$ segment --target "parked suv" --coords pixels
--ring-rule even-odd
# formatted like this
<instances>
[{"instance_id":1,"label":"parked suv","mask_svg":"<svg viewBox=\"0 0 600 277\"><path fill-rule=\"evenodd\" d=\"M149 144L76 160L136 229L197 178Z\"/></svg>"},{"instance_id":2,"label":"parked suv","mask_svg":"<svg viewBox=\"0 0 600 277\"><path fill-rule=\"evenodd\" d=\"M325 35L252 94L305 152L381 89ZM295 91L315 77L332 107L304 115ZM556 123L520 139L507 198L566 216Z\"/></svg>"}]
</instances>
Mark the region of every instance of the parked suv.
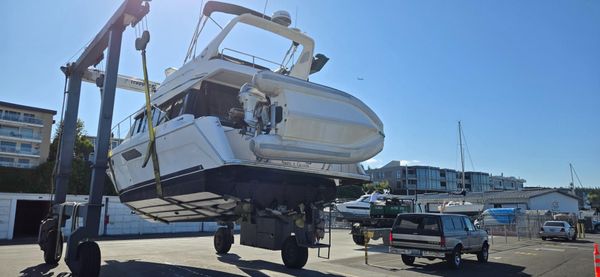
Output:
<instances>
[{"instance_id":1,"label":"parked suv","mask_svg":"<svg viewBox=\"0 0 600 277\"><path fill-rule=\"evenodd\" d=\"M461 253L475 253L479 262L485 263L488 259L488 254L489 248L487 231L476 229L467 216L452 214L412 213L410 214L399 214L396 219L390 233L390 242L389 253L401 254L402 261L407 265L413 265L416 257L423 257L432 260L435 258L445 259L451 268L460 268L462 263Z\"/></svg>"}]
</instances>

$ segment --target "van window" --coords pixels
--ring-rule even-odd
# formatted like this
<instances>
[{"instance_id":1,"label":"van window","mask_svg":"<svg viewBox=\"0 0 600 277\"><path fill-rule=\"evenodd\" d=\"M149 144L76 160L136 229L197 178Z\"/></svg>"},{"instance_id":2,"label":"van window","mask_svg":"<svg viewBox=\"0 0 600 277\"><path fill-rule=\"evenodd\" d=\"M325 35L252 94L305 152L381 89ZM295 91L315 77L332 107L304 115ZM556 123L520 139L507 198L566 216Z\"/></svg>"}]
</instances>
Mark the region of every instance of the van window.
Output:
<instances>
[{"instance_id":1,"label":"van window","mask_svg":"<svg viewBox=\"0 0 600 277\"><path fill-rule=\"evenodd\" d=\"M451 216L454 227L454 230L457 231L464 231L465 228L464 223L461 217L455 216Z\"/></svg>"},{"instance_id":2,"label":"van window","mask_svg":"<svg viewBox=\"0 0 600 277\"><path fill-rule=\"evenodd\" d=\"M435 216L411 215L405 216L399 216L397 217L392 230L395 233L417 234L420 235L440 235L440 230L439 217Z\"/></svg>"},{"instance_id":3,"label":"van window","mask_svg":"<svg viewBox=\"0 0 600 277\"><path fill-rule=\"evenodd\" d=\"M469 231L475 231L475 227L474 226L470 220L469 218L465 217L463 219L465 224Z\"/></svg>"},{"instance_id":4,"label":"van window","mask_svg":"<svg viewBox=\"0 0 600 277\"><path fill-rule=\"evenodd\" d=\"M452 217L444 216L442 217L443 229L446 232L453 232L454 230L454 225L452 219Z\"/></svg>"}]
</instances>

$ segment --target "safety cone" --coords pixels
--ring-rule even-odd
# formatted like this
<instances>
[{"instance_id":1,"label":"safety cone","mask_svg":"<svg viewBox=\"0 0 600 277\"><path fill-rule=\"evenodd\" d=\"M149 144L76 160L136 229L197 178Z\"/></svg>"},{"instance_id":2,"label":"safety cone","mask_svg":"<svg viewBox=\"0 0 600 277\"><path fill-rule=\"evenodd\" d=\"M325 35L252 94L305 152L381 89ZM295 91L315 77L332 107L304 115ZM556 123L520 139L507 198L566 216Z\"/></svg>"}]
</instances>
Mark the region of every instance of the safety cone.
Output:
<instances>
[{"instance_id":1,"label":"safety cone","mask_svg":"<svg viewBox=\"0 0 600 277\"><path fill-rule=\"evenodd\" d=\"M596 242L594 245L594 261L595 275L596 277L600 277L600 252L598 248L598 244Z\"/></svg>"}]
</instances>

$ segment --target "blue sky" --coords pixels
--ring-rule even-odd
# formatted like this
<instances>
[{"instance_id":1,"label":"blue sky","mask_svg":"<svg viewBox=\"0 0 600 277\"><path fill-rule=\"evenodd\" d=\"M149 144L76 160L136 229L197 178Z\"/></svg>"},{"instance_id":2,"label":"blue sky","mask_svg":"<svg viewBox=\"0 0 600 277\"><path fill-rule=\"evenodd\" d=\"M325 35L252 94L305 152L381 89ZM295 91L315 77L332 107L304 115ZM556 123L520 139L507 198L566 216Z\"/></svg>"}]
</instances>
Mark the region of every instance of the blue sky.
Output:
<instances>
[{"instance_id":1,"label":"blue sky","mask_svg":"<svg viewBox=\"0 0 600 277\"><path fill-rule=\"evenodd\" d=\"M528 186L562 186L570 181L568 162L573 163L584 186L600 186L600 20L600 2L591 0L572 1L268 1L267 14L279 9L289 10L293 17L298 10L297 26L316 40L316 53L325 53L331 60L322 71L312 76L310 80L349 92L360 98L379 114L385 125L386 139L384 151L367 163L372 167L380 166L393 159L420 164L454 168L459 167L457 121L462 120L472 162L467 160L466 169L526 178ZM60 111L64 77L58 69L94 36L121 2L117 0L89 1L42 1L25 0L0 2L0 35L0 100L52 109ZM157 0L152 2L148 23L152 38L148 47L149 73L152 80L162 81L164 69L171 66L180 67L199 14L201 0ZM93 84L83 84L79 116L85 121L88 134L95 135L99 108L99 92ZM122 74L141 76L140 56L134 49L134 31L129 29L124 38L120 70ZM115 108L114 123L132 113L143 104L143 95L119 90ZM245 1L245 6L262 11L265 1ZM203 45L216 31L211 29L199 39Z\"/></svg>"}]
</instances>

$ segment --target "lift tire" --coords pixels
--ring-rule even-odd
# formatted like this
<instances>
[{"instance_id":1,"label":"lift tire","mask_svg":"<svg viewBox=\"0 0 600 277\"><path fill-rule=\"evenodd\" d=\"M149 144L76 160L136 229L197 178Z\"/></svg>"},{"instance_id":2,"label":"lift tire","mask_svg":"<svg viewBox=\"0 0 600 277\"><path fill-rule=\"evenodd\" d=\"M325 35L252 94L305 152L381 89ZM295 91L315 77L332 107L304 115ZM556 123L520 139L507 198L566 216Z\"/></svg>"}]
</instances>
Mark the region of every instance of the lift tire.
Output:
<instances>
[{"instance_id":1,"label":"lift tire","mask_svg":"<svg viewBox=\"0 0 600 277\"><path fill-rule=\"evenodd\" d=\"M219 254L224 254L228 253L231 248L231 246L233 242L233 237L230 229L229 229L225 227L219 227L215 233L214 236L214 247L218 255Z\"/></svg>"},{"instance_id":2,"label":"lift tire","mask_svg":"<svg viewBox=\"0 0 600 277\"><path fill-rule=\"evenodd\" d=\"M364 246L365 242L365 237L362 235L352 235L352 238L355 243L356 244L362 246Z\"/></svg>"},{"instance_id":3,"label":"lift tire","mask_svg":"<svg viewBox=\"0 0 600 277\"><path fill-rule=\"evenodd\" d=\"M411 256L403 254L402 253L401 258L402 260L405 265L412 266L414 263L416 258L413 256Z\"/></svg>"},{"instance_id":4,"label":"lift tire","mask_svg":"<svg viewBox=\"0 0 600 277\"><path fill-rule=\"evenodd\" d=\"M281 254L284 265L289 268L299 269L303 267L307 263L308 257L308 247L303 247L298 245L295 236L289 236L283 243Z\"/></svg>"},{"instance_id":5,"label":"lift tire","mask_svg":"<svg viewBox=\"0 0 600 277\"><path fill-rule=\"evenodd\" d=\"M80 277L95 277L99 276L100 270L101 258L101 254L100 249L97 243L93 241L84 241L79 244L77 248L77 252L78 272L74 272L74 275Z\"/></svg>"},{"instance_id":6,"label":"lift tire","mask_svg":"<svg viewBox=\"0 0 600 277\"><path fill-rule=\"evenodd\" d=\"M62 234L58 239L59 240L58 247L59 249L56 249L57 245L56 241L57 239L56 234L56 230L52 230L48 232L45 244L44 251L44 260L47 265L57 265L62 255L62 249L63 245ZM56 250L60 253L58 257L55 257L55 252L57 252Z\"/></svg>"}]
</instances>

